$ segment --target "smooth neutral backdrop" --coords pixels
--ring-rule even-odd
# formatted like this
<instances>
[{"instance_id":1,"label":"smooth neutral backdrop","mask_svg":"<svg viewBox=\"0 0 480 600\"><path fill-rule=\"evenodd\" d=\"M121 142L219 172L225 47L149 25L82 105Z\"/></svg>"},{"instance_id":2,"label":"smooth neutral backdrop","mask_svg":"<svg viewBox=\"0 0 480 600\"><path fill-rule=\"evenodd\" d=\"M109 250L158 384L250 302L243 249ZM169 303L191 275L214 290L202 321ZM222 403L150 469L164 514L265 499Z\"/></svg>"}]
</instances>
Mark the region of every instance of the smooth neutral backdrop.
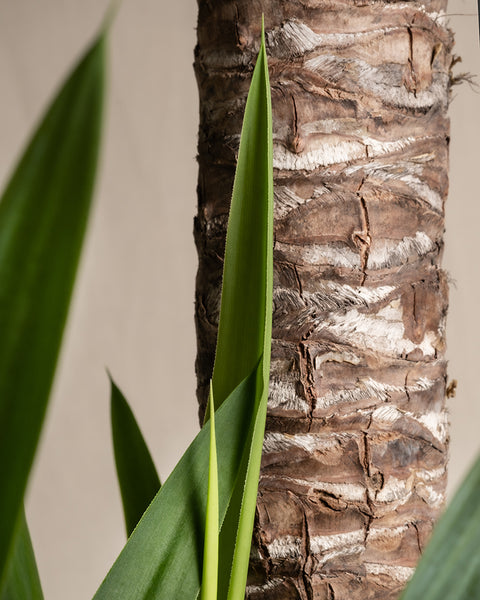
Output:
<instances>
[{"instance_id":1,"label":"smooth neutral backdrop","mask_svg":"<svg viewBox=\"0 0 480 600\"><path fill-rule=\"evenodd\" d=\"M195 1L124 0L112 31L106 133L96 199L47 421L28 493L28 516L46 600L81 600L90 599L124 543L123 519L115 475L109 428L109 389L105 368L109 369L131 402L164 480L198 429L194 374L195 348L193 306L196 259L192 233L195 208L196 166L197 90L192 68L197 7ZM480 123L480 93L467 84L455 88L452 106L451 181L447 215L445 266L451 277L451 304L448 322L450 377L458 380L457 397L449 401L452 426L450 488L455 487L479 447L480 406L478 388L480 321L478 314L479 283L478 250L480 214L478 187ZM109 0L0 0L0 182L4 183L30 131L59 82L100 25ZM475 0L450 0L450 23L457 36L457 53L464 59L455 72L479 73L480 59Z\"/></svg>"}]
</instances>

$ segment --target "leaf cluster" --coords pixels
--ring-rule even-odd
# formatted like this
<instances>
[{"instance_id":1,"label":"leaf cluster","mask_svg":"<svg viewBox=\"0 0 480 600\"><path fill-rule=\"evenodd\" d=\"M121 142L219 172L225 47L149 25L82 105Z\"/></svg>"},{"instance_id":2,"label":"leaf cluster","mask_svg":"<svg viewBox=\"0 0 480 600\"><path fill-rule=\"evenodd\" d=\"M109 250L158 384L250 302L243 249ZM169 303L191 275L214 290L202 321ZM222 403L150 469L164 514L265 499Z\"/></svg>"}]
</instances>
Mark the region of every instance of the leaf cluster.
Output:
<instances>
[{"instance_id":1,"label":"leaf cluster","mask_svg":"<svg viewBox=\"0 0 480 600\"><path fill-rule=\"evenodd\" d=\"M272 114L264 34L247 101L230 212L225 254L219 331L206 422L166 482L161 486L152 458L129 405L115 383L111 382L111 414L114 451L129 540L95 595L93 600L131 600L164 599L239 600L244 597L255 509L269 385L273 272L273 203ZM0 207L0 484L0 600L42 600L43 596L23 507L23 500L48 401L91 203L98 157L103 111L106 33L105 29L86 53L58 93L30 141L1 198ZM412 580L402 596L402 600L463 600L480 597L480 464L478 460L440 522Z\"/></svg>"}]
</instances>

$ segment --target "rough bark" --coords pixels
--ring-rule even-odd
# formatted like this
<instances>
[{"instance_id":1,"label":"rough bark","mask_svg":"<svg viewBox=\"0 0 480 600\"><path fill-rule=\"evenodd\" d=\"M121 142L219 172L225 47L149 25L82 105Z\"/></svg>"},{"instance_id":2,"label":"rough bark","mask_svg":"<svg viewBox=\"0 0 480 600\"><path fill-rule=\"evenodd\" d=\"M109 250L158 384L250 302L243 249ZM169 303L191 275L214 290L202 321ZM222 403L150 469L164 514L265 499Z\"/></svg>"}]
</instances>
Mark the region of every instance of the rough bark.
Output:
<instances>
[{"instance_id":1,"label":"rough bark","mask_svg":"<svg viewBox=\"0 0 480 600\"><path fill-rule=\"evenodd\" d=\"M444 500L448 435L445 402L446 371L444 332L447 303L447 280L440 267L446 196L449 124L446 114L449 93L452 39L441 18L447 0L404 1L364 0L236 0L199 0L198 42L195 65L200 97L198 214L194 225L199 258L196 299L198 393L202 407L213 365L226 222L244 105L260 35L261 11L265 16L273 102L275 189L274 313L270 401L247 597L253 599L394 599L410 576Z\"/></svg>"}]
</instances>

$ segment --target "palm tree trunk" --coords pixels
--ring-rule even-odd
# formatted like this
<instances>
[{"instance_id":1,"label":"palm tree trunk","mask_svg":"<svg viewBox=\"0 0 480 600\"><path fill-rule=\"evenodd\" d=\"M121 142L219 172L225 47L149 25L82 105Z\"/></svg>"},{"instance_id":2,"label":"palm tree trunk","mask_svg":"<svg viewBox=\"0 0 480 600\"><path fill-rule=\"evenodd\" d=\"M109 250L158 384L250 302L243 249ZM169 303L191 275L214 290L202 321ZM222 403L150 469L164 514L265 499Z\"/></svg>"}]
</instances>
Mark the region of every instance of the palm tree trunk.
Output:
<instances>
[{"instance_id":1,"label":"palm tree trunk","mask_svg":"<svg viewBox=\"0 0 480 600\"><path fill-rule=\"evenodd\" d=\"M449 121L445 116L449 98L452 37L441 19L447 0L301 0L295 1L199 0L198 42L195 64L200 100L198 215L194 225L199 258L196 299L198 393L202 413L213 364L226 222L244 105L260 36L261 12L265 15L273 101L275 189L274 307L271 390L250 575L247 596L252 599L356 600L397 598L419 557L444 501L448 436L445 403L446 372L444 328L447 305L447 279L440 267L447 179Z\"/></svg>"}]
</instances>

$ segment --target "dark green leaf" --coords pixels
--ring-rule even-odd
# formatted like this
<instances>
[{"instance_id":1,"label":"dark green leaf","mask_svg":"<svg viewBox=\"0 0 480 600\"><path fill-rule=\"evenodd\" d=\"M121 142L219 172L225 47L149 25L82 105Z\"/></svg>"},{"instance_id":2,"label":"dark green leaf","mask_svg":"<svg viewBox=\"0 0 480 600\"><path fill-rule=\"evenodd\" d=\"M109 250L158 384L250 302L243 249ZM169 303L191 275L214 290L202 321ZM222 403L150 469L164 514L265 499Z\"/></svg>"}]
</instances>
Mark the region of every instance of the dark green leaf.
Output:
<instances>
[{"instance_id":1,"label":"dark green leaf","mask_svg":"<svg viewBox=\"0 0 480 600\"><path fill-rule=\"evenodd\" d=\"M224 395L260 361L259 375L256 382L255 399L256 415L248 435L248 452L241 468L233 502L229 508L221 530L219 574L219 597L231 600L244 599L253 527L267 407L270 368L273 272L273 157L271 101L267 59L262 22L262 41L246 105L228 225L219 329L213 380L213 391L216 404L221 404Z\"/></svg>"},{"instance_id":2,"label":"dark green leaf","mask_svg":"<svg viewBox=\"0 0 480 600\"><path fill-rule=\"evenodd\" d=\"M2 339L0 347L0 531L0 584L3 579L14 530L44 417L89 211L97 162L103 102L105 41L103 34L88 51L55 99L26 150L3 195L0 205L0 328Z\"/></svg>"},{"instance_id":3,"label":"dark green leaf","mask_svg":"<svg viewBox=\"0 0 480 600\"><path fill-rule=\"evenodd\" d=\"M212 378L215 406L219 406L236 386L248 375L263 356L264 379L268 382L270 353L273 273L272 259L273 245L273 160L270 92L267 61L263 39L253 75L245 111L228 225L223 276L221 305L215 364Z\"/></svg>"},{"instance_id":4,"label":"dark green leaf","mask_svg":"<svg viewBox=\"0 0 480 600\"><path fill-rule=\"evenodd\" d=\"M480 596L480 457L467 476L435 528L431 539L421 559L414 575L403 594L401 600L477 600Z\"/></svg>"},{"instance_id":5,"label":"dark green leaf","mask_svg":"<svg viewBox=\"0 0 480 600\"><path fill-rule=\"evenodd\" d=\"M131 535L138 522L160 488L160 481L154 464L147 446L133 414L124 396L111 378L111 419L114 453L126 524L127 536Z\"/></svg>"},{"instance_id":6,"label":"dark green leaf","mask_svg":"<svg viewBox=\"0 0 480 600\"><path fill-rule=\"evenodd\" d=\"M15 533L13 549L11 553L7 569L6 583L0 596L0 600L43 600L43 595L34 554L29 533L24 511L23 507L19 514Z\"/></svg>"}]
</instances>

